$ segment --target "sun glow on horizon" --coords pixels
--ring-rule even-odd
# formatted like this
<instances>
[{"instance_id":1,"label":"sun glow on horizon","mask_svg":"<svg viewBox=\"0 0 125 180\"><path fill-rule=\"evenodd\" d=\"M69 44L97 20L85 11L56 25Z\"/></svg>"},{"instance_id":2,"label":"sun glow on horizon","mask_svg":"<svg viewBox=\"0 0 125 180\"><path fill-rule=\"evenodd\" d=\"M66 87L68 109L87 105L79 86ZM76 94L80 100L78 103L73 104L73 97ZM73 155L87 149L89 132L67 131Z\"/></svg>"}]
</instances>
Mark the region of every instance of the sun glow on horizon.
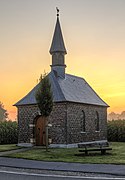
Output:
<instances>
[{"instance_id":1,"label":"sun glow on horizon","mask_svg":"<svg viewBox=\"0 0 125 180\"><path fill-rule=\"evenodd\" d=\"M15 0L9 1L0 1L0 20L1 24L0 35L0 47L1 51L0 56L0 81L2 85L0 89L0 101L3 103L9 114L9 118L14 120L16 117L16 109L13 105L22 98L37 84L37 80L44 71L50 72L51 56L49 50L52 38L56 20L56 16L55 7L60 7L60 22L67 51L65 59L67 67L66 69L66 73L76 75L84 78L101 98L109 105L108 112L115 111L113 112L120 113L125 110L125 32L125 13L124 9L125 5L125 0L107 0L103 1L97 0L96 1L90 0L81 0L77 1L73 0L63 1L53 0L55 1L47 0L45 1L37 0L37 4L34 0L23 0L19 1Z\"/></svg>"}]
</instances>

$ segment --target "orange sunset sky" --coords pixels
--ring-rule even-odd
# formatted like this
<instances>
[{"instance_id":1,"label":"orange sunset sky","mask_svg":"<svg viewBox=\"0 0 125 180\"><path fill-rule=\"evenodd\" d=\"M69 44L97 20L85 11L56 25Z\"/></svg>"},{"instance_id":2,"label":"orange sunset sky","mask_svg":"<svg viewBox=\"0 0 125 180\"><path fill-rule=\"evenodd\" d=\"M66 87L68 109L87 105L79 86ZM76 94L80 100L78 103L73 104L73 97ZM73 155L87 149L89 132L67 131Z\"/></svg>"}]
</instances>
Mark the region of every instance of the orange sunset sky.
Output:
<instances>
[{"instance_id":1,"label":"orange sunset sky","mask_svg":"<svg viewBox=\"0 0 125 180\"><path fill-rule=\"evenodd\" d=\"M0 100L8 111L10 119L16 119L16 108L12 105L23 97L36 85L41 73L50 71L51 57L49 50L51 43L56 20L56 12L55 7L59 7L60 11L60 21L68 54L66 56L66 66L67 64L66 72L72 74L83 77L93 88L105 102L109 105L108 112L114 111L120 114L125 108L125 0L0 0Z\"/></svg>"}]
</instances>

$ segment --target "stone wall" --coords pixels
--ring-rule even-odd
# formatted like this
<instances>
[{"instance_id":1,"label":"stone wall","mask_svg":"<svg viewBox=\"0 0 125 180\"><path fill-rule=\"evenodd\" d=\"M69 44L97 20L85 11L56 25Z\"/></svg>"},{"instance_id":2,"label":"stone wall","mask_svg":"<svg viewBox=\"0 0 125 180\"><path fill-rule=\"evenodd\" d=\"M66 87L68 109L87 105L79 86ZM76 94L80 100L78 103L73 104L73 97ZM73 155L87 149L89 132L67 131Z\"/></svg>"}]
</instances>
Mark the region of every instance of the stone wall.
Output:
<instances>
[{"instance_id":1,"label":"stone wall","mask_svg":"<svg viewBox=\"0 0 125 180\"><path fill-rule=\"evenodd\" d=\"M75 103L57 103L53 105L53 110L51 113L49 117L49 123L53 125L49 129L49 138L51 138L53 144L72 144L86 141L101 140L106 140L107 138L107 108L105 107ZM39 115L39 110L37 106L35 105L31 105L25 106L27 105L23 106L19 106L18 109L18 118L19 134L18 143L35 143L34 134L36 133L34 132L35 120ZM98 112L99 118L99 131L96 131L95 124L95 116L96 112ZM82 127L83 111L85 115L85 131L86 132L82 131L81 125Z\"/></svg>"},{"instance_id":2,"label":"stone wall","mask_svg":"<svg viewBox=\"0 0 125 180\"><path fill-rule=\"evenodd\" d=\"M88 141L105 140L107 139L107 108L105 107L98 106L92 105L88 105L76 103L56 103L51 114L49 118L49 122L52 124L52 128L50 128L49 133L49 135L52 139L52 143L55 144L71 144ZM83 116L83 110L85 114L85 132L81 131L81 124ZM98 112L99 118L99 131L96 131L95 119L96 117L96 112Z\"/></svg>"},{"instance_id":3,"label":"stone wall","mask_svg":"<svg viewBox=\"0 0 125 180\"><path fill-rule=\"evenodd\" d=\"M39 114L39 110L37 106L35 105L26 105L24 106L19 106L18 109L18 143L33 143L30 141L33 141L33 130L34 118Z\"/></svg>"},{"instance_id":4,"label":"stone wall","mask_svg":"<svg viewBox=\"0 0 125 180\"><path fill-rule=\"evenodd\" d=\"M38 116L39 118L39 110L37 106L38 105L26 105L24 106L19 106L18 109L18 127L19 131L18 136L18 143L35 143L35 131L34 133L35 127L35 123ZM52 125L52 126L49 130L49 137L51 137L52 141L52 143L57 144L65 144L66 142L66 103L56 103L58 104L54 104L53 109L50 116L49 117L49 123L53 124Z\"/></svg>"},{"instance_id":5,"label":"stone wall","mask_svg":"<svg viewBox=\"0 0 125 180\"><path fill-rule=\"evenodd\" d=\"M80 142L98 140L103 140L107 139L107 108L105 107L90 105L81 104L73 103L68 103L67 106L67 129L68 135L67 140L68 144L72 143L76 143ZM95 116L96 112L98 112L99 118L99 131L96 131L95 124ZM83 116L83 110L85 114L85 132L82 132L81 129L81 123Z\"/></svg>"},{"instance_id":6,"label":"stone wall","mask_svg":"<svg viewBox=\"0 0 125 180\"><path fill-rule=\"evenodd\" d=\"M67 144L67 113L66 109L67 107L66 103L56 103L53 107L53 111L51 113L49 117L49 123L53 125L52 126L49 130L49 135L52 140L52 143L55 144Z\"/></svg>"}]
</instances>

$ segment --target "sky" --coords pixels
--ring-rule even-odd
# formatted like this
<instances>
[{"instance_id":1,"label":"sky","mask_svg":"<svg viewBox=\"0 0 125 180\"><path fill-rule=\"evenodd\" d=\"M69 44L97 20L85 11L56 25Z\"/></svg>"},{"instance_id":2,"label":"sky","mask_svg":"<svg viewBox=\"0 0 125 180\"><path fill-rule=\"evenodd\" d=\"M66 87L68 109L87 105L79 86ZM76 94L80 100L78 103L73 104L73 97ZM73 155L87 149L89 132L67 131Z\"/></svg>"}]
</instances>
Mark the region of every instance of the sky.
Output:
<instances>
[{"instance_id":1,"label":"sky","mask_svg":"<svg viewBox=\"0 0 125 180\"><path fill-rule=\"evenodd\" d=\"M49 51L56 21L56 7L60 8L60 21L66 48L67 49L66 62L67 67L65 72L67 73L83 77L106 103L111 107L108 109L108 113L113 111L117 113L120 113L125 110L125 0L62 0L0 0L0 85L0 101L3 103L9 114L9 118L13 120L16 119L17 113L17 109L12 105L22 98L36 85L41 74L45 71L50 73L51 57Z\"/></svg>"}]
</instances>

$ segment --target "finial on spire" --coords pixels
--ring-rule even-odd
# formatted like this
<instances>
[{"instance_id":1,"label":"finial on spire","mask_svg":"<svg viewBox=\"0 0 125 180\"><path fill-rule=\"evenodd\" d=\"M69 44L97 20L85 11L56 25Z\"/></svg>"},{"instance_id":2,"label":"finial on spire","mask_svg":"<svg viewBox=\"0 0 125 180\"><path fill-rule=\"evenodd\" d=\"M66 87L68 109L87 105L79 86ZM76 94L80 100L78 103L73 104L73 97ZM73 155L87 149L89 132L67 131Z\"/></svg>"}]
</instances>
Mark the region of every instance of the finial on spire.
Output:
<instances>
[{"instance_id":1,"label":"finial on spire","mask_svg":"<svg viewBox=\"0 0 125 180\"><path fill-rule=\"evenodd\" d=\"M60 8L56 7L57 13L57 18L59 15L59 9Z\"/></svg>"}]
</instances>

